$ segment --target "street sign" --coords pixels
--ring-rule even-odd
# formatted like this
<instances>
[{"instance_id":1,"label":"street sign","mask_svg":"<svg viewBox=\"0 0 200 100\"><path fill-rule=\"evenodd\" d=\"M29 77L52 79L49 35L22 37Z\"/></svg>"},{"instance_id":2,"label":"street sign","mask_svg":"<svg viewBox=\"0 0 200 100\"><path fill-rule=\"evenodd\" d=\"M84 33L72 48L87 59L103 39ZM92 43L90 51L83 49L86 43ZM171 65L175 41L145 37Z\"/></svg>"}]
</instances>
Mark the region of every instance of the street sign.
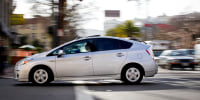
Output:
<instances>
[{"instance_id":1,"label":"street sign","mask_svg":"<svg viewBox=\"0 0 200 100\"><path fill-rule=\"evenodd\" d=\"M63 29L58 29L57 32L57 36L63 36L64 34Z\"/></svg>"},{"instance_id":2,"label":"street sign","mask_svg":"<svg viewBox=\"0 0 200 100\"><path fill-rule=\"evenodd\" d=\"M20 25L25 23L25 19L22 17L25 15L21 14L12 14L10 17L11 26L12 25Z\"/></svg>"},{"instance_id":3,"label":"street sign","mask_svg":"<svg viewBox=\"0 0 200 100\"><path fill-rule=\"evenodd\" d=\"M120 10L105 10L105 17L120 17Z\"/></svg>"}]
</instances>

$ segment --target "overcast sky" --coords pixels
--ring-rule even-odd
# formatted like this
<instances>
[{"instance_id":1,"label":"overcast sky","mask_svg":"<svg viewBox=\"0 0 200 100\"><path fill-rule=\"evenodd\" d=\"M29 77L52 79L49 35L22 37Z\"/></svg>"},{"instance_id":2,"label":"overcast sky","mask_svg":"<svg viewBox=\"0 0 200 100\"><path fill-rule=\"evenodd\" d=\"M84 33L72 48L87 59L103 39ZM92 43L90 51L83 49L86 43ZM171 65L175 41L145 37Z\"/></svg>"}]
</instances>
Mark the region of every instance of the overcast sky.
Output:
<instances>
[{"instance_id":1,"label":"overcast sky","mask_svg":"<svg viewBox=\"0 0 200 100\"><path fill-rule=\"evenodd\" d=\"M127 0L84 0L79 4L90 6L95 6L96 8L90 12L93 18L93 19L86 21L88 22L83 25L83 28L90 29L96 29L103 30L103 24L105 19L104 14L104 10L120 10L121 12L121 16L119 20L128 20L136 18L145 18L148 16L146 15L154 17L165 14L169 16L187 13L194 12L200 12L200 8L199 3L200 5L200 0L138 0L139 2L136 0L129 1ZM15 11L15 13L21 14L25 14L25 18L30 18L32 15L32 13L30 9L31 8L31 4L25 0L16 0L17 2L17 7ZM70 1L72 0L67 0Z\"/></svg>"}]
</instances>

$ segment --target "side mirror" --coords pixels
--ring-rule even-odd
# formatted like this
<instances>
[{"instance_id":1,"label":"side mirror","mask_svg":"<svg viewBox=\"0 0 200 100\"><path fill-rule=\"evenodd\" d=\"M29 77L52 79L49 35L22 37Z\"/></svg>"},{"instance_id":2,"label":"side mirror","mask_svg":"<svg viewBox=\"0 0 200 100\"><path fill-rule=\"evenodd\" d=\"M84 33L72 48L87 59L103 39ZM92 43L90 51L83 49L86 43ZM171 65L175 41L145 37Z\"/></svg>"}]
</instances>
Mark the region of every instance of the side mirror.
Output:
<instances>
[{"instance_id":1,"label":"side mirror","mask_svg":"<svg viewBox=\"0 0 200 100\"><path fill-rule=\"evenodd\" d=\"M64 50L59 50L58 52L58 56L60 56L64 54L63 51Z\"/></svg>"}]
</instances>

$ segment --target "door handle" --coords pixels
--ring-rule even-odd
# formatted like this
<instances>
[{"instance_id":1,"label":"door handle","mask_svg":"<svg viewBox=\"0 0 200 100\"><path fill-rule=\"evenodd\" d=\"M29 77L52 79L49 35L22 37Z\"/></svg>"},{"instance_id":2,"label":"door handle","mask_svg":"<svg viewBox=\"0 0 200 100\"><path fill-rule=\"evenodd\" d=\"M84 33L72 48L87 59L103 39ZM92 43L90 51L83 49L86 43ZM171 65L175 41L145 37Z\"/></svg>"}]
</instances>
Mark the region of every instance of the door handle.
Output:
<instances>
[{"instance_id":1,"label":"door handle","mask_svg":"<svg viewBox=\"0 0 200 100\"><path fill-rule=\"evenodd\" d=\"M121 57L125 55L122 53L117 53L117 57Z\"/></svg>"},{"instance_id":2,"label":"door handle","mask_svg":"<svg viewBox=\"0 0 200 100\"><path fill-rule=\"evenodd\" d=\"M89 56L82 57L85 59L83 60L87 60L86 61L91 59L91 57L90 56Z\"/></svg>"}]
</instances>

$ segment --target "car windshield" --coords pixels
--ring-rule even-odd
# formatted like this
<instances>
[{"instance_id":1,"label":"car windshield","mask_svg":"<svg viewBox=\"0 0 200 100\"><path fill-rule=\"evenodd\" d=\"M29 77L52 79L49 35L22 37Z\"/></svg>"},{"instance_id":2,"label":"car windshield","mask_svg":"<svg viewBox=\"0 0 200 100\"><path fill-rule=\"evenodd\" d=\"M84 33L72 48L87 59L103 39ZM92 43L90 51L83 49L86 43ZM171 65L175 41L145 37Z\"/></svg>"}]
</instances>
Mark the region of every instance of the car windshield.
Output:
<instances>
[{"instance_id":1,"label":"car windshield","mask_svg":"<svg viewBox=\"0 0 200 100\"><path fill-rule=\"evenodd\" d=\"M188 54L190 55L194 55L194 50L188 50Z\"/></svg>"},{"instance_id":2,"label":"car windshield","mask_svg":"<svg viewBox=\"0 0 200 100\"><path fill-rule=\"evenodd\" d=\"M181 51L172 51L171 54L171 56L187 56L187 54L185 52Z\"/></svg>"}]
</instances>

